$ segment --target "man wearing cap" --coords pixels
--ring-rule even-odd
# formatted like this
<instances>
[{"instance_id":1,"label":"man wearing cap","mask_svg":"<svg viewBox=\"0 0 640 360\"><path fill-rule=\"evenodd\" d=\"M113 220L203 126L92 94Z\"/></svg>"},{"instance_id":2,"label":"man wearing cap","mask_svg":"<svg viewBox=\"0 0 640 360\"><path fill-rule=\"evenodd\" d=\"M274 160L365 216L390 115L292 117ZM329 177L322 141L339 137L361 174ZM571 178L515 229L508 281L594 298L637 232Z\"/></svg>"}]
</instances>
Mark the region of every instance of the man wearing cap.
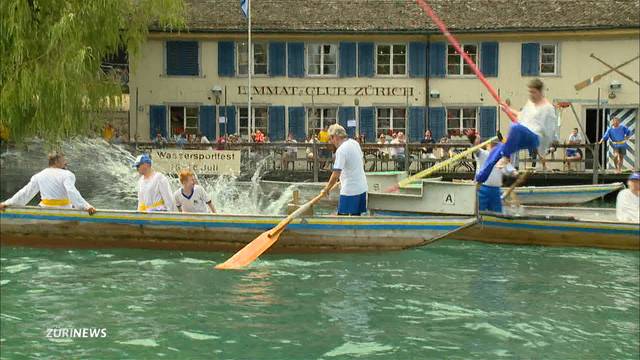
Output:
<instances>
[{"instance_id":1,"label":"man wearing cap","mask_svg":"<svg viewBox=\"0 0 640 360\"><path fill-rule=\"evenodd\" d=\"M168 179L162 174L152 169L152 160L148 154L141 154L136 159L134 165L138 172L141 176L138 182L138 211L146 212L157 211L175 211L173 199L173 194L170 187Z\"/></svg>"},{"instance_id":2,"label":"man wearing cap","mask_svg":"<svg viewBox=\"0 0 640 360\"><path fill-rule=\"evenodd\" d=\"M358 142L349 138L344 128L338 124L334 124L329 127L328 133L330 142L336 147L335 160L333 167L333 171L329 181L321 193L328 196L332 187L339 179L341 184L337 215L348 215L359 216L366 211L366 199L368 187L366 177L364 172L363 155L362 151Z\"/></svg>"},{"instance_id":3,"label":"man wearing cap","mask_svg":"<svg viewBox=\"0 0 640 360\"><path fill-rule=\"evenodd\" d=\"M608 128L599 143L600 145L605 141L609 141L615 155L616 173L621 173L624 160L628 146L627 141L632 133L626 126L620 124L620 118L614 117L611 121L611 127Z\"/></svg>"},{"instance_id":4,"label":"man wearing cap","mask_svg":"<svg viewBox=\"0 0 640 360\"><path fill-rule=\"evenodd\" d=\"M620 191L617 196L616 205L616 213L618 221L640 223L640 172L634 172L629 176L627 184L628 184L628 188Z\"/></svg>"},{"instance_id":5,"label":"man wearing cap","mask_svg":"<svg viewBox=\"0 0 640 360\"><path fill-rule=\"evenodd\" d=\"M67 162L64 156L61 152L53 152L48 155L49 167L32 176L29 183L8 200L0 204L0 211L9 206L23 206L30 202L37 193L40 193L41 199L39 206L43 207L64 208L73 208L85 210L91 215L95 213L96 209L83 198L75 186L75 175L66 168Z\"/></svg>"},{"instance_id":6,"label":"man wearing cap","mask_svg":"<svg viewBox=\"0 0 640 360\"><path fill-rule=\"evenodd\" d=\"M499 160L497 165L493 168L487 180L481 184L478 190L478 211L489 211L501 213L502 211L501 187L503 184L503 175L517 176L517 172L508 159L509 158ZM500 142L497 139L490 143L487 150L479 149L474 155L476 159L476 173L479 172L489 156L491 150ZM468 135L470 140L476 145L480 144L481 137L476 132Z\"/></svg>"}]
</instances>

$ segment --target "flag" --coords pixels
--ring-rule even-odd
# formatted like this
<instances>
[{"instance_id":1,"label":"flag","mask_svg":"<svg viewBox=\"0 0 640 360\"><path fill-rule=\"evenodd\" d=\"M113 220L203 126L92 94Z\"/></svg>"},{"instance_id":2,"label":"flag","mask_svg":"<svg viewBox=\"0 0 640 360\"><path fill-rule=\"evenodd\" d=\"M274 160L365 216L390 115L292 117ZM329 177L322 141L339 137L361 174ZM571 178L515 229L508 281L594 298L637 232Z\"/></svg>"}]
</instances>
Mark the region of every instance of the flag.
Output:
<instances>
[{"instance_id":1,"label":"flag","mask_svg":"<svg viewBox=\"0 0 640 360\"><path fill-rule=\"evenodd\" d=\"M248 15L248 1L250 0L240 0L240 3L241 9L244 15L244 17L247 17Z\"/></svg>"}]
</instances>

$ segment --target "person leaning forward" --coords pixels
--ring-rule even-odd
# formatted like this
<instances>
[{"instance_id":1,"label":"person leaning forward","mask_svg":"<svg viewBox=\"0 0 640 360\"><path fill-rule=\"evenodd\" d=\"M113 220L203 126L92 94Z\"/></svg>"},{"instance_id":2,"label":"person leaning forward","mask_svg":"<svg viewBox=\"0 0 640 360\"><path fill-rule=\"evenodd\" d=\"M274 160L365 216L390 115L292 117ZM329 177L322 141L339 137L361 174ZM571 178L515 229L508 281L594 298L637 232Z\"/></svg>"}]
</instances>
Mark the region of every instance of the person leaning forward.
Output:
<instances>
[{"instance_id":1,"label":"person leaning forward","mask_svg":"<svg viewBox=\"0 0 640 360\"><path fill-rule=\"evenodd\" d=\"M344 128L337 124L333 124L329 129L328 133L332 144L337 148L335 156L335 160L332 173L329 181L321 193L326 196L330 193L332 187L339 179L341 183L340 194L337 215L352 215L359 216L367 211L366 204L368 186L364 171L363 154L359 144L354 140L349 138Z\"/></svg>"},{"instance_id":2,"label":"person leaning forward","mask_svg":"<svg viewBox=\"0 0 640 360\"><path fill-rule=\"evenodd\" d=\"M41 199L39 206L43 207L58 208L73 208L85 210L92 216L97 210L83 198L75 186L75 175L70 171L66 169L67 162L64 156L61 152L53 152L48 155L48 161L49 167L32 176L28 184L21 189L12 197L6 201L0 204L0 211L10 206L23 206L30 202L36 194L40 193Z\"/></svg>"}]
</instances>

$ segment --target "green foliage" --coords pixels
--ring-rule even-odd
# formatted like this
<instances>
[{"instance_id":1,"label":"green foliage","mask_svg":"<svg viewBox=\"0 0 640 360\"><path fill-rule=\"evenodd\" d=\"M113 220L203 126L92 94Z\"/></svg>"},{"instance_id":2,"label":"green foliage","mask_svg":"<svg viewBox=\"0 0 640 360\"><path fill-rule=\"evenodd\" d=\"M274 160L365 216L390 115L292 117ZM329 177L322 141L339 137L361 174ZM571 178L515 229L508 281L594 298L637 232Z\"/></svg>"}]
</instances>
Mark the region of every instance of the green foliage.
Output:
<instances>
[{"instance_id":1,"label":"green foliage","mask_svg":"<svg viewBox=\"0 0 640 360\"><path fill-rule=\"evenodd\" d=\"M179 29L184 26L185 5L182 0L1 0L0 5L1 16L0 25L0 126L8 130L12 140L19 141L35 136L54 142L73 136L86 134L101 124L98 114L105 109L107 97L121 95L121 88L118 80L102 71L100 66L105 57L114 54L120 49L126 49L130 57L134 56L146 39L149 28L153 26L168 31Z\"/></svg>"}]
</instances>

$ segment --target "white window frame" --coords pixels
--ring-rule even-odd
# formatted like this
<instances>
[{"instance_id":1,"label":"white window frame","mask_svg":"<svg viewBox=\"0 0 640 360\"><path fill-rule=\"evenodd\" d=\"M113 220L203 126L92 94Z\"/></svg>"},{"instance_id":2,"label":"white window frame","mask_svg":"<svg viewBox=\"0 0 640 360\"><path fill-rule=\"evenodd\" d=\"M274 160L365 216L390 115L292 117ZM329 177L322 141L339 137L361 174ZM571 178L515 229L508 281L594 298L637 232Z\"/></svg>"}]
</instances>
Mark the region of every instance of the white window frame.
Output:
<instances>
[{"instance_id":1,"label":"white window frame","mask_svg":"<svg viewBox=\"0 0 640 360\"><path fill-rule=\"evenodd\" d=\"M190 133L185 130L190 129L196 130L190 134L197 134L200 128L200 109L199 105L191 104L168 104L168 118L167 120L168 124L167 129L168 127L168 136L172 137L177 134L173 132L171 114L172 116L172 108L176 108L181 107L183 108L183 125L182 127L185 132ZM197 112L196 120L196 126L187 128L187 108L195 108ZM194 118L191 115L190 118Z\"/></svg>"},{"instance_id":2,"label":"white window frame","mask_svg":"<svg viewBox=\"0 0 640 360\"><path fill-rule=\"evenodd\" d=\"M242 134L242 129L246 129L241 126L241 121L243 117L242 114L242 110L247 110L249 106L243 105L241 106L237 106L238 119L236 120L238 121L236 129L238 134L240 135L242 139L249 139L251 134L248 132L250 128L250 122L248 122L247 132L246 134ZM256 106L252 105L252 116L255 125L256 113L256 108L264 109L265 113L266 127L260 127L256 126L252 131L260 130L266 135L268 134L269 124L269 115L268 106L264 106L260 105Z\"/></svg>"},{"instance_id":3,"label":"white window frame","mask_svg":"<svg viewBox=\"0 0 640 360\"><path fill-rule=\"evenodd\" d=\"M540 76L554 76L559 75L559 44L554 42L539 42L540 49L539 53L538 66ZM554 73L546 72L542 73L542 68L543 62L542 64L543 47L547 46L554 46Z\"/></svg>"},{"instance_id":4,"label":"white window frame","mask_svg":"<svg viewBox=\"0 0 640 360\"><path fill-rule=\"evenodd\" d=\"M473 72L469 74L464 74L464 70L465 66L469 67L464 60L464 58L454 50L454 53L458 58L461 61L459 73L455 74L449 73L449 50L450 44L447 44L446 58L445 70L446 68L446 75L452 77L475 77L475 74ZM480 67L480 43L470 42L460 44L463 50L465 46L469 46L471 45L476 46L475 62L478 67Z\"/></svg>"},{"instance_id":5,"label":"white window frame","mask_svg":"<svg viewBox=\"0 0 640 360\"><path fill-rule=\"evenodd\" d=\"M380 133L379 120L380 116L379 115L379 110L388 109L390 113L389 119L389 123L390 127L384 129L391 129L395 132L397 131L401 131L406 134L408 125L407 116L408 112L406 107L402 106L381 106L376 108L376 128L375 126L376 140ZM404 128L399 128L394 126L394 119L400 119L393 116L394 110L397 110L400 109L404 111ZM384 134L386 135L387 133L385 130Z\"/></svg>"},{"instance_id":6,"label":"white window frame","mask_svg":"<svg viewBox=\"0 0 640 360\"><path fill-rule=\"evenodd\" d=\"M253 53L253 57L254 57L252 65L253 65L252 72L252 76L261 77L265 77L269 75L269 42L252 42L253 48L254 46ZM265 49L265 59L266 61L265 66L266 72L263 74L255 74L255 68L256 64L255 57L256 56L255 47L258 45L264 45ZM240 71L240 52L241 54L240 47L243 43L248 45L248 42L240 41L236 43L235 49L236 53L236 74L240 77L248 77L248 73L242 74ZM248 69L248 63L247 66Z\"/></svg>"},{"instance_id":7,"label":"white window frame","mask_svg":"<svg viewBox=\"0 0 640 360\"><path fill-rule=\"evenodd\" d=\"M338 112L338 106L315 106L313 107L309 107L305 108L305 126L307 135L313 130L315 135L315 130L322 130L325 125L325 118L324 111L320 111L320 128L310 128L309 124L310 118L309 120L310 111L315 110L324 110L328 109L335 110L335 121L331 124L339 123ZM327 127L331 125L326 123Z\"/></svg>"},{"instance_id":8,"label":"white window frame","mask_svg":"<svg viewBox=\"0 0 640 360\"><path fill-rule=\"evenodd\" d=\"M455 129L459 131L459 136L464 136L464 129L478 129L479 113L479 106L456 106L454 107L447 107L446 112L446 136L450 137L449 131ZM468 117L464 117L462 112L466 109L474 109L474 115L475 113L474 122L474 127L464 127L464 119L471 119ZM458 110L458 117L459 121L458 128L453 128L449 127L449 118L448 116L449 112L454 110Z\"/></svg>"},{"instance_id":9,"label":"white window frame","mask_svg":"<svg viewBox=\"0 0 640 360\"><path fill-rule=\"evenodd\" d=\"M394 42L390 43L376 43L374 51L375 63L375 75L381 77L406 77L408 74L408 68L409 48L408 44L403 42ZM378 71L378 46L390 46L390 64L389 62L390 70L390 74L380 74ZM398 45L402 45L405 46L405 58L404 67L405 71L401 74L394 74L393 70L394 64L393 60L394 56L393 48Z\"/></svg>"},{"instance_id":10,"label":"white window frame","mask_svg":"<svg viewBox=\"0 0 640 360\"><path fill-rule=\"evenodd\" d=\"M305 72L308 77L338 77L339 71L339 44L332 42L312 42L308 43L305 43ZM320 61L320 74L313 74L309 71L311 66L310 57L311 56L310 49L311 46L320 46L324 49L325 44L331 46L335 48L336 60L335 67L336 69L335 74L324 74L324 59L325 55L324 50L322 50Z\"/></svg>"}]
</instances>

